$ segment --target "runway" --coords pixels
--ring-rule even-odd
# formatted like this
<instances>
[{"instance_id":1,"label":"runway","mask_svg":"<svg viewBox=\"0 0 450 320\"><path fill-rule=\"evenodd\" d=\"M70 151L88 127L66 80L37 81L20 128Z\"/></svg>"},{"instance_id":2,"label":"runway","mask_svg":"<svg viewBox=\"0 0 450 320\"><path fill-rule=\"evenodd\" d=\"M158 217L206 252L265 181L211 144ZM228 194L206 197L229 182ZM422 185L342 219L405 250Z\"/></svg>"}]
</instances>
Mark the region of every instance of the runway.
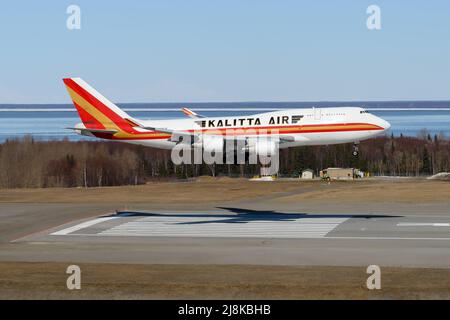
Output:
<instances>
[{"instance_id":1,"label":"runway","mask_svg":"<svg viewBox=\"0 0 450 320\"><path fill-rule=\"evenodd\" d=\"M215 207L208 210L130 210L117 213L111 211L88 218L83 218L25 235L0 244L0 261L58 261L107 263L162 264L219 264L326 266L367 266L371 264L390 266L450 268L450 216L444 212L437 214L421 213L408 214L393 210L389 213L334 213L325 211L321 213L301 213L271 208L264 210L239 207ZM62 206L55 206L54 215L60 214ZM37 204L26 210L37 210Z\"/></svg>"},{"instance_id":2,"label":"runway","mask_svg":"<svg viewBox=\"0 0 450 320\"><path fill-rule=\"evenodd\" d=\"M380 215L306 214L262 212L232 208L228 208L235 213L211 212L123 212L105 215L97 218L58 227L47 234L40 235L37 239L42 240L64 240L57 236L84 237L150 237L251 238L286 239L307 239L330 238L338 239L423 240L450 241L450 216L422 216L406 217L398 215ZM20 240L36 240L36 238L25 238Z\"/></svg>"},{"instance_id":3,"label":"runway","mask_svg":"<svg viewBox=\"0 0 450 320\"><path fill-rule=\"evenodd\" d=\"M101 236L146 237L160 236L165 237L196 237L271 238L323 238L340 224L346 221L348 217L313 217L309 218L304 215L289 214L279 215L281 214L253 215L250 219L239 215L225 215L221 213L205 213L191 212L189 213L123 213L115 216L93 219L49 234L56 235L86 236L90 235Z\"/></svg>"}]
</instances>

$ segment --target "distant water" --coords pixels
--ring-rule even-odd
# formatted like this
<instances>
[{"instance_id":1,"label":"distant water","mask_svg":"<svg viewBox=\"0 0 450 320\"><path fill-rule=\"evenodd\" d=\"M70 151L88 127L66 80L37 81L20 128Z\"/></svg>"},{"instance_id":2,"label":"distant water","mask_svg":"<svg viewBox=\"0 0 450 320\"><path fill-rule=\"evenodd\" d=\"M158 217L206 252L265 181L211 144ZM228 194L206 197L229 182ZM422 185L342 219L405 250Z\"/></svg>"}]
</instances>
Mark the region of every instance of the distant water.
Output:
<instances>
[{"instance_id":1,"label":"distant water","mask_svg":"<svg viewBox=\"0 0 450 320\"><path fill-rule=\"evenodd\" d=\"M220 116L245 115L283 109L319 107L358 106L362 107L390 122L392 126L391 131L395 136L403 135L412 136L417 136L422 129L426 129L431 135L442 133L449 138L450 134L450 101L403 101L399 102L256 102L234 103L178 103L118 104L132 116L138 119L156 119L179 118L186 117L178 110L183 107L191 108L198 113L208 116ZM0 108L0 142L13 138L30 135L40 140L48 140L61 139L66 137L71 140L90 139L87 137L79 136L64 127L72 127L81 120L72 105L10 105L2 104Z\"/></svg>"}]
</instances>

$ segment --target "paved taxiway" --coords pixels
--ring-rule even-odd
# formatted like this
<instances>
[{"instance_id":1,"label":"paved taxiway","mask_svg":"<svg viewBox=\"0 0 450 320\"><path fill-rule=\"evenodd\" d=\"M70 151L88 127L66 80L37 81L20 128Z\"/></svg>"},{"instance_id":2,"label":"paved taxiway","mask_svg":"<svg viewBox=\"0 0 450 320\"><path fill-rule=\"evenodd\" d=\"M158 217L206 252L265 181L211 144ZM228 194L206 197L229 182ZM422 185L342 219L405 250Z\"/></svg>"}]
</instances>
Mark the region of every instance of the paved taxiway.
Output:
<instances>
[{"instance_id":1,"label":"paved taxiway","mask_svg":"<svg viewBox=\"0 0 450 320\"><path fill-rule=\"evenodd\" d=\"M106 213L86 218L82 218L4 242L0 246L0 261L59 261L170 264L227 264L365 266L372 264L387 266L402 266L450 268L450 216L444 209L439 213L417 212L408 214L394 207L387 213L365 213L299 212L269 208L266 203L266 210L245 208L241 206L213 207L208 210L137 210L111 214L107 207L97 209Z\"/></svg>"}]
</instances>

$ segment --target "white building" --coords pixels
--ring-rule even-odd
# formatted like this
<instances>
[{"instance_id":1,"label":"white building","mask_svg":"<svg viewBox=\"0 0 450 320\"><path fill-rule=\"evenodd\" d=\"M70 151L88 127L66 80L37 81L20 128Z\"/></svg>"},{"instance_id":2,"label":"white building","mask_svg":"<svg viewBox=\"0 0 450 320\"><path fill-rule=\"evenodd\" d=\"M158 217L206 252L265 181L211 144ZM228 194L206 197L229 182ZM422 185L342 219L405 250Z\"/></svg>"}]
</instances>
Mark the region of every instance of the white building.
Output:
<instances>
[{"instance_id":1,"label":"white building","mask_svg":"<svg viewBox=\"0 0 450 320\"><path fill-rule=\"evenodd\" d=\"M314 177L314 171L310 169L307 169L303 171L302 170L301 179L313 179Z\"/></svg>"}]
</instances>

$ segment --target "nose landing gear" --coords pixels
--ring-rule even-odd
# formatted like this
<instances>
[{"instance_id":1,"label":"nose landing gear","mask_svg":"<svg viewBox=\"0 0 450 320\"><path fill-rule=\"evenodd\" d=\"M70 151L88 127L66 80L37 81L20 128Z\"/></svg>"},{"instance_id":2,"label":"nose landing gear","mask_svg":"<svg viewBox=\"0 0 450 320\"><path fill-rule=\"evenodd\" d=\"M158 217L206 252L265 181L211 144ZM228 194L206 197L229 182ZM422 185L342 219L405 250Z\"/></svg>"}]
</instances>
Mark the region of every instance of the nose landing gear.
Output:
<instances>
[{"instance_id":1,"label":"nose landing gear","mask_svg":"<svg viewBox=\"0 0 450 320\"><path fill-rule=\"evenodd\" d=\"M353 145L353 149L352 154L354 157L358 157L359 153L359 143L354 143Z\"/></svg>"}]
</instances>

